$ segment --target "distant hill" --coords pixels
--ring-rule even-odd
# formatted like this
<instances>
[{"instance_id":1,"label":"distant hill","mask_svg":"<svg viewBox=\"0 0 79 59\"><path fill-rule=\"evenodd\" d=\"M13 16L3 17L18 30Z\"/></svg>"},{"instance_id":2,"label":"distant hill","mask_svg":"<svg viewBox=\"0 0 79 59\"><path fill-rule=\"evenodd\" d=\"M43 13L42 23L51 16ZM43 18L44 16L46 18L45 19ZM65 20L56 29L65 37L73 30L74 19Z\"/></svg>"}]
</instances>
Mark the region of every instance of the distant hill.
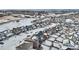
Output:
<instances>
[{"instance_id":1,"label":"distant hill","mask_svg":"<svg viewBox=\"0 0 79 59\"><path fill-rule=\"evenodd\" d=\"M3 13L10 12L15 13L19 13L32 12L40 12L41 11L51 13L64 13L75 12L79 12L79 9L2 9L4 10L0 10L0 12L5 12Z\"/></svg>"}]
</instances>

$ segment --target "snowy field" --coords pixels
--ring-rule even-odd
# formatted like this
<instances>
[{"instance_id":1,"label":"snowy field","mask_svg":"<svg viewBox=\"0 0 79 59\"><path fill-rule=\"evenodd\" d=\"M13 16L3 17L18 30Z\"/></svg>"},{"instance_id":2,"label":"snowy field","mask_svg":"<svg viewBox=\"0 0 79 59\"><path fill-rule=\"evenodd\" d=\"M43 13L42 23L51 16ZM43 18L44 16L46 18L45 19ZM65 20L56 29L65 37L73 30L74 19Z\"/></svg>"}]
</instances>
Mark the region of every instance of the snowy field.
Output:
<instances>
[{"instance_id":1,"label":"snowy field","mask_svg":"<svg viewBox=\"0 0 79 59\"><path fill-rule=\"evenodd\" d=\"M16 35L2 42L4 42L4 45L0 45L0 49L2 50L6 50L7 48L7 50L11 49L9 50L15 49L15 47L21 42L19 41L23 41L23 39L27 37L27 35L29 34L30 35L34 34L36 32L43 31L43 30L53 26L56 26L56 24L52 23L54 24L49 25L44 28L37 29L29 31L28 34L26 34L27 33L22 33L18 35ZM4 31L5 30L11 30L11 29L19 27L28 25L32 25L32 23L31 22L36 19L32 18L25 18L21 20L19 21L21 22L17 22L15 21L11 22L0 25L0 32Z\"/></svg>"},{"instance_id":2,"label":"snowy field","mask_svg":"<svg viewBox=\"0 0 79 59\"><path fill-rule=\"evenodd\" d=\"M0 49L4 49L2 50L7 49L14 49L14 47L20 42L18 41L22 41L25 37L26 39L27 34L23 33L19 34L21 35L14 36L2 42L4 42L4 45L0 45ZM20 22L12 21L14 22L7 23L0 25L0 32L4 31L5 30L10 30L17 27L29 25L32 25L31 21L35 20L31 18L29 19L25 18L25 19L20 20Z\"/></svg>"},{"instance_id":3,"label":"snowy field","mask_svg":"<svg viewBox=\"0 0 79 59\"><path fill-rule=\"evenodd\" d=\"M21 18L18 23L15 19L15 21L7 22L5 23L0 25L0 32L7 30L12 30L14 28L25 26L23 27L32 25L37 24L37 28L29 30L30 31L19 33L21 34L15 35L14 35L10 37L5 40L1 41L2 42L5 44L0 44L0 50L16 50L16 46L19 45L23 40L24 42L25 37L26 39L28 35L32 36L33 35L40 32L41 31L45 31L47 29L49 36L50 37L41 44L42 50L49 50L47 49L52 50L62 50L70 48L73 49L79 49L79 44L78 46L79 42L79 36L78 38L79 34L79 27L78 29L79 24L77 23L79 23L78 18L74 17L72 16L74 15L68 16L68 15L72 14L72 13L59 15L58 13L57 17L55 14L50 14L50 12L47 16L46 14L44 18L44 16L40 16L40 18ZM35 20L36 20L36 22L32 22ZM56 27L59 25L61 27ZM57 18L52 18L52 17L56 17ZM74 19L76 20L73 20ZM43 27L40 27L41 26Z\"/></svg>"}]
</instances>

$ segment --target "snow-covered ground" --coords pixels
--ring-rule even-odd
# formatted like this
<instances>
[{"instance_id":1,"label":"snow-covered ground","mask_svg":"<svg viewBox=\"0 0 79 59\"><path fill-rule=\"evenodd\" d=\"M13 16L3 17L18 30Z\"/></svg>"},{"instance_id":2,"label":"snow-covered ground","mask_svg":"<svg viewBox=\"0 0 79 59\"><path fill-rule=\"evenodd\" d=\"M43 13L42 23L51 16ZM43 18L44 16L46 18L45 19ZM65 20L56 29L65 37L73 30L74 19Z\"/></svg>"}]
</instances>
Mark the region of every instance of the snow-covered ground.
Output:
<instances>
[{"instance_id":1,"label":"snow-covered ground","mask_svg":"<svg viewBox=\"0 0 79 59\"><path fill-rule=\"evenodd\" d=\"M0 25L0 32L4 31L5 30L10 29L10 30L17 27L29 25L32 25L31 21L36 20L32 18L29 18L31 19L26 18L24 19L23 19L18 22L15 21L7 23Z\"/></svg>"},{"instance_id":2,"label":"snow-covered ground","mask_svg":"<svg viewBox=\"0 0 79 59\"><path fill-rule=\"evenodd\" d=\"M36 20L32 18L29 18L31 19L26 18L24 19L23 19L18 22L15 21L7 23L0 25L0 32L4 31L5 30L10 30L14 28L20 27L21 26L32 25L31 21ZM4 42L4 45L0 45L0 49L4 49L2 50L7 49L14 49L15 46L21 41L28 36L26 35L28 34L22 33L19 35L17 35L10 38L2 42ZM30 33L30 35L31 35L31 34Z\"/></svg>"},{"instance_id":3,"label":"snow-covered ground","mask_svg":"<svg viewBox=\"0 0 79 59\"><path fill-rule=\"evenodd\" d=\"M70 27L67 31L67 28L63 25L62 24L63 27L64 28L57 33L50 35L50 39L49 37L48 40L44 41L41 46L44 47L42 48L46 50L49 49L51 50L56 49L66 49L70 47L73 48L79 48L78 44L75 44L73 41L76 39L69 39L73 37L70 36L69 38L69 35L67 39L66 36L72 33L73 34L73 32L74 32L76 31L72 31L68 32L66 32L70 30ZM17 45L22 41L29 35L32 35L36 33L37 32L45 30L50 28L55 27L60 24L58 23L50 23L50 24L40 28L39 27L35 29L33 29L29 31L24 33L20 33L19 35L15 35L11 37L6 40L2 41L4 44L2 45L0 45L0 50L15 50ZM18 21L20 22L14 21L6 23L0 25L0 32L4 31L5 30L13 30L11 29L15 28L28 25L32 25L34 23L32 21L37 19L37 21L40 21L36 18L23 18L20 20ZM71 19L65 19L65 23L63 24L67 23L67 25L72 23L73 26L74 24L73 25L74 21ZM50 17L48 18L44 18L43 20L39 20L43 22L45 21L48 20L52 19L51 20L53 19L50 18ZM47 15L50 16L54 16L51 14ZM75 35L74 36L78 37L79 36ZM77 34L78 32L76 30ZM79 41L76 42L79 43Z\"/></svg>"},{"instance_id":4,"label":"snow-covered ground","mask_svg":"<svg viewBox=\"0 0 79 59\"><path fill-rule=\"evenodd\" d=\"M0 49L3 50L9 49L7 50L12 49L10 50L15 49L15 47L21 42L19 41L23 41L23 39L27 37L27 35L32 35L37 32L42 31L49 28L54 27L58 24L52 23L51 25L45 26L44 28L40 28L33 30L31 30L27 33L29 34L25 33L22 33L18 35L13 36L8 39L4 41L3 40L4 44L2 45L0 45ZM33 23L30 22L36 19L30 18L31 19L26 18L24 19L23 19L18 22L15 21L7 23L0 25L0 32L4 31L5 30L9 30L7 29L11 30L11 29L19 27L28 25L32 25Z\"/></svg>"},{"instance_id":5,"label":"snow-covered ground","mask_svg":"<svg viewBox=\"0 0 79 59\"><path fill-rule=\"evenodd\" d=\"M49 25L43 28L39 28L34 30L29 31L28 34L24 33L22 33L19 35L14 36L10 38L7 40L3 41L4 43L4 45L0 45L0 49L2 50L2 49L4 50L9 49L7 50L12 49L10 50L15 49L15 47L21 42L19 41L24 41L22 40L28 36L26 35L32 35L36 33L37 32L42 31L48 28L50 28L51 25L51 27L55 27L57 24L52 23L54 24L50 25L49 27Z\"/></svg>"}]
</instances>

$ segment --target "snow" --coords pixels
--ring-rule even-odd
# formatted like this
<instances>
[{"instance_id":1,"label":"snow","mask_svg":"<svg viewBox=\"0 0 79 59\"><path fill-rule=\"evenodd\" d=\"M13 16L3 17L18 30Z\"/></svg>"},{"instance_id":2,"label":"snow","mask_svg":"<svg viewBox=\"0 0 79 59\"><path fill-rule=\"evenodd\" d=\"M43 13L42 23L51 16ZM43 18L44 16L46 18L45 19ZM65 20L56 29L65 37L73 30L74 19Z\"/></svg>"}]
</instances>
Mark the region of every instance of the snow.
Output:
<instances>
[{"instance_id":1,"label":"snow","mask_svg":"<svg viewBox=\"0 0 79 59\"><path fill-rule=\"evenodd\" d=\"M59 36L60 34L61 33L57 33L55 34Z\"/></svg>"},{"instance_id":2,"label":"snow","mask_svg":"<svg viewBox=\"0 0 79 59\"><path fill-rule=\"evenodd\" d=\"M52 37L51 37L47 40L54 41L56 39Z\"/></svg>"},{"instance_id":3,"label":"snow","mask_svg":"<svg viewBox=\"0 0 79 59\"><path fill-rule=\"evenodd\" d=\"M4 50L9 49L7 50L11 49L15 49L16 45L20 43L20 41L21 41L28 36L27 35L26 33L22 33L19 35L13 36L10 38L2 42L4 42L4 45L0 45L0 49L2 50L6 49ZM15 21L11 22L0 25L0 32L2 32L2 31L14 28L22 26L31 25L32 25L31 21L35 20L31 18L29 19L23 19L19 21L21 22L17 22ZM28 34L32 35L33 34L29 32Z\"/></svg>"},{"instance_id":4,"label":"snow","mask_svg":"<svg viewBox=\"0 0 79 59\"><path fill-rule=\"evenodd\" d=\"M35 35L34 37L33 35L32 40L37 40L38 39Z\"/></svg>"},{"instance_id":5,"label":"snow","mask_svg":"<svg viewBox=\"0 0 79 59\"><path fill-rule=\"evenodd\" d=\"M0 45L0 49L3 50L14 50L17 45L22 41L24 41L22 40L28 36L26 35L32 35L37 32L42 31L46 29L52 27L54 27L58 24L53 23L50 25L48 25L43 28L36 28L38 29L28 31L28 33L22 33L18 35L13 36L8 39L2 42L4 42L4 45ZM2 32L2 31L10 29L11 30L13 28L20 27L21 26L32 25L31 21L36 20L33 18L27 18L29 19L26 18L24 19L23 19L18 22L15 21L7 23L0 25L0 32ZM51 45L53 43L48 41L47 42L46 44L49 43L48 45ZM46 48L46 47L45 46L45 48Z\"/></svg>"},{"instance_id":6,"label":"snow","mask_svg":"<svg viewBox=\"0 0 79 59\"><path fill-rule=\"evenodd\" d=\"M72 46L74 46L75 45L73 41L70 40L71 47Z\"/></svg>"},{"instance_id":7,"label":"snow","mask_svg":"<svg viewBox=\"0 0 79 59\"><path fill-rule=\"evenodd\" d=\"M4 41L4 45L1 47L0 45L0 49L2 50L6 49L5 50L9 49L7 50L11 49L15 49L16 45L17 45L21 42L19 41L23 41L24 38L26 38L26 34L22 33L20 35L14 36L10 38L9 39Z\"/></svg>"},{"instance_id":8,"label":"snow","mask_svg":"<svg viewBox=\"0 0 79 59\"><path fill-rule=\"evenodd\" d=\"M59 37L55 40L62 42L63 40L63 38Z\"/></svg>"},{"instance_id":9,"label":"snow","mask_svg":"<svg viewBox=\"0 0 79 59\"><path fill-rule=\"evenodd\" d=\"M63 44L68 44L69 43L69 39L65 39L64 41L63 39Z\"/></svg>"},{"instance_id":10,"label":"snow","mask_svg":"<svg viewBox=\"0 0 79 59\"><path fill-rule=\"evenodd\" d=\"M26 18L21 20L19 21L21 22L17 22L15 21L11 22L0 25L0 32L4 31L5 30L11 29L22 26L31 25L32 25L31 21L35 20L31 18L28 19Z\"/></svg>"},{"instance_id":11,"label":"snow","mask_svg":"<svg viewBox=\"0 0 79 59\"><path fill-rule=\"evenodd\" d=\"M78 48L79 46L74 44L74 42L70 40L70 42L69 44L69 40L70 39L72 39L72 36L68 37L68 39L66 39L64 34L59 34L63 32L63 31L58 32L60 33L56 33L52 35L50 35L50 38L49 38L42 43L42 45L41 45L44 50L50 50L48 49L55 50L58 48L61 49L66 49L69 47L75 46L73 47ZM51 23L51 24L46 26L42 28L38 28L33 30L28 31L27 33L25 32L26 33L21 33L18 35L13 36L4 41L1 41L5 44L1 45L0 46L0 50L15 50L17 45L24 41L25 37L26 39L28 35L32 36L34 34L39 32L40 31L41 31L54 27L58 25L58 23ZM34 20L36 20L35 18L21 18L23 19L19 20L19 22L14 21L6 23L0 25L0 32L4 31L5 30L10 30L14 28L24 26L31 25L34 23L30 23ZM66 22L69 23L73 23L73 20L71 19L66 19L65 23ZM49 19L51 18L46 18L42 20L41 21L51 20ZM78 37L77 34L79 34L79 33L73 35L76 37ZM34 36L32 39L36 39L38 38ZM72 32L70 33L68 34L71 35L74 33ZM44 16L41 16L41 18L44 18ZM53 45L55 47L50 47ZM38 22L40 20L38 19L37 19ZM59 36L60 35L62 36Z\"/></svg>"},{"instance_id":12,"label":"snow","mask_svg":"<svg viewBox=\"0 0 79 59\"><path fill-rule=\"evenodd\" d=\"M69 48L66 46L62 46L61 49L65 50L65 49Z\"/></svg>"},{"instance_id":13,"label":"snow","mask_svg":"<svg viewBox=\"0 0 79 59\"><path fill-rule=\"evenodd\" d=\"M78 37L78 35L76 34L73 35L76 37Z\"/></svg>"},{"instance_id":14,"label":"snow","mask_svg":"<svg viewBox=\"0 0 79 59\"><path fill-rule=\"evenodd\" d=\"M78 30L77 35L79 35L79 31Z\"/></svg>"},{"instance_id":15,"label":"snow","mask_svg":"<svg viewBox=\"0 0 79 59\"><path fill-rule=\"evenodd\" d=\"M60 48L60 46L58 42L54 42L53 45L54 46L58 48Z\"/></svg>"},{"instance_id":16,"label":"snow","mask_svg":"<svg viewBox=\"0 0 79 59\"><path fill-rule=\"evenodd\" d=\"M50 25L48 25L42 28L39 28L34 30L28 31L34 33L41 31L42 31L51 27L54 27L58 24L53 23Z\"/></svg>"},{"instance_id":17,"label":"snow","mask_svg":"<svg viewBox=\"0 0 79 59\"><path fill-rule=\"evenodd\" d=\"M43 50L49 50L49 47L45 46L46 45L41 45L43 48Z\"/></svg>"},{"instance_id":18,"label":"snow","mask_svg":"<svg viewBox=\"0 0 79 59\"><path fill-rule=\"evenodd\" d=\"M44 42L43 43L44 45L51 46L52 44L52 42L47 40Z\"/></svg>"},{"instance_id":19,"label":"snow","mask_svg":"<svg viewBox=\"0 0 79 59\"><path fill-rule=\"evenodd\" d=\"M79 47L79 45L75 45L74 49L75 48L78 49Z\"/></svg>"},{"instance_id":20,"label":"snow","mask_svg":"<svg viewBox=\"0 0 79 59\"><path fill-rule=\"evenodd\" d=\"M51 36L57 38L58 36L54 34Z\"/></svg>"},{"instance_id":21,"label":"snow","mask_svg":"<svg viewBox=\"0 0 79 59\"><path fill-rule=\"evenodd\" d=\"M73 23L73 20L69 19L66 19L66 22L69 23Z\"/></svg>"},{"instance_id":22,"label":"snow","mask_svg":"<svg viewBox=\"0 0 79 59\"><path fill-rule=\"evenodd\" d=\"M65 37L64 33L63 35L61 35L62 38L66 38Z\"/></svg>"}]
</instances>

